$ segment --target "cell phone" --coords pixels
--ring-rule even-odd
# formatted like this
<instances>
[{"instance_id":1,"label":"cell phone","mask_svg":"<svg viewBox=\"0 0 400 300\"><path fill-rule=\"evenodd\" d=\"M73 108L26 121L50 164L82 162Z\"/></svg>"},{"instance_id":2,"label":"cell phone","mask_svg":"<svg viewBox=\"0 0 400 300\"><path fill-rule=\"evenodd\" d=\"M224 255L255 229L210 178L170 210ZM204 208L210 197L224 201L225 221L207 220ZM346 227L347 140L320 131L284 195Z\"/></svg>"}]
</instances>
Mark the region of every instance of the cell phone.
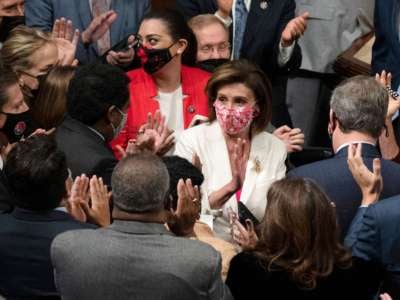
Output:
<instances>
[{"instance_id":1,"label":"cell phone","mask_svg":"<svg viewBox=\"0 0 400 300\"><path fill-rule=\"evenodd\" d=\"M119 52L123 52L128 50L132 48L136 48L139 42L140 41L135 39L135 40L133 44L128 44L128 41L129 37L133 34L129 34L121 40L116 44L114 45L103 54L100 58L102 61L106 61L106 58L108 54L110 51Z\"/></svg>"},{"instance_id":2,"label":"cell phone","mask_svg":"<svg viewBox=\"0 0 400 300\"><path fill-rule=\"evenodd\" d=\"M260 222L258 220L251 212L247 207L246 205L241 202L238 202L238 212L239 220L242 225L246 227L246 219L250 219L256 227Z\"/></svg>"}]
</instances>

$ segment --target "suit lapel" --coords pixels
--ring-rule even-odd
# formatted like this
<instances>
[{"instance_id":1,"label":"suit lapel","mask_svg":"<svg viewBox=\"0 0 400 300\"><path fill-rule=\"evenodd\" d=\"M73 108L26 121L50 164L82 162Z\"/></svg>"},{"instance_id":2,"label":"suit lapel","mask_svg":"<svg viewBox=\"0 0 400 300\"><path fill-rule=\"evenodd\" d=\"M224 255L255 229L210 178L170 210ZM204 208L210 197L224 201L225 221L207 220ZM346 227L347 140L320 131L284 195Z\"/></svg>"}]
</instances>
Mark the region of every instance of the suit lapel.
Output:
<instances>
[{"instance_id":1,"label":"suit lapel","mask_svg":"<svg viewBox=\"0 0 400 300\"><path fill-rule=\"evenodd\" d=\"M396 50L396 55L400 57L400 35L399 31L400 11L400 3L396 0L397 1L393 1L392 13L390 21L392 40L395 44L396 45L392 48Z\"/></svg>"},{"instance_id":2,"label":"suit lapel","mask_svg":"<svg viewBox=\"0 0 400 300\"><path fill-rule=\"evenodd\" d=\"M265 28L258 24L264 20L268 19L268 15L272 9L270 7L265 10L260 9L260 0L252 0L250 9L247 21L242 47L242 49L246 49L251 43L253 39L257 37L258 33L258 30L262 30ZM268 1L269 5L273 5L270 2Z\"/></svg>"},{"instance_id":3,"label":"suit lapel","mask_svg":"<svg viewBox=\"0 0 400 300\"><path fill-rule=\"evenodd\" d=\"M89 0L75 0L76 6L77 8L78 6L78 13L81 20L83 30L84 30L88 27L92 20L91 9L90 10Z\"/></svg>"},{"instance_id":4,"label":"suit lapel","mask_svg":"<svg viewBox=\"0 0 400 300\"><path fill-rule=\"evenodd\" d=\"M248 204L248 202L252 200L251 196L254 190L258 176L262 169L265 168L264 164L266 156L269 151L265 146L265 141L262 136L262 134L257 134L252 138L251 144L249 160L247 164L246 169L245 180L242 188L241 197L240 201L244 204Z\"/></svg>"}]
</instances>

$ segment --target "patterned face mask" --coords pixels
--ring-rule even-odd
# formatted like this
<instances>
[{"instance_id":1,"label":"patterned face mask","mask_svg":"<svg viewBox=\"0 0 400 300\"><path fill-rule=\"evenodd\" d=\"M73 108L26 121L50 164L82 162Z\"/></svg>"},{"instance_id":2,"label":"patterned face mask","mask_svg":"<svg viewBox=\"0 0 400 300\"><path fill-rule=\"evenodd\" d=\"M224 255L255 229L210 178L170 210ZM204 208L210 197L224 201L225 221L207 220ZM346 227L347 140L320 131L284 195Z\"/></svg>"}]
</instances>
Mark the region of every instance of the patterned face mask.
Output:
<instances>
[{"instance_id":1,"label":"patterned face mask","mask_svg":"<svg viewBox=\"0 0 400 300\"><path fill-rule=\"evenodd\" d=\"M137 54L145 71L150 74L152 74L159 70L172 60L173 56L171 54L169 49L175 44L173 44L167 48L159 49L149 49L142 46L138 47Z\"/></svg>"},{"instance_id":2,"label":"patterned face mask","mask_svg":"<svg viewBox=\"0 0 400 300\"><path fill-rule=\"evenodd\" d=\"M248 105L241 107L234 108L230 109L225 107L220 101L215 101L214 104L217 119L220 125L227 134L235 135L239 133L250 126L251 122L255 116L257 112L253 106Z\"/></svg>"}]
</instances>

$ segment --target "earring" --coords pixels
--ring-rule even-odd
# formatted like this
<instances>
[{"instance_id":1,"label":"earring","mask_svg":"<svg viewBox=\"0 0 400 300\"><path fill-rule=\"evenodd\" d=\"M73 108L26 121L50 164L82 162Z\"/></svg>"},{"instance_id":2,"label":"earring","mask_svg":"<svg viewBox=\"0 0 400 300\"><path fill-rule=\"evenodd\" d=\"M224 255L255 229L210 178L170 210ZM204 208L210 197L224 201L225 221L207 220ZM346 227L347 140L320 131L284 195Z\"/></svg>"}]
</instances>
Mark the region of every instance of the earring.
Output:
<instances>
[{"instance_id":1,"label":"earring","mask_svg":"<svg viewBox=\"0 0 400 300\"><path fill-rule=\"evenodd\" d=\"M19 86L22 88L24 85L24 81L21 77L18 82Z\"/></svg>"}]
</instances>

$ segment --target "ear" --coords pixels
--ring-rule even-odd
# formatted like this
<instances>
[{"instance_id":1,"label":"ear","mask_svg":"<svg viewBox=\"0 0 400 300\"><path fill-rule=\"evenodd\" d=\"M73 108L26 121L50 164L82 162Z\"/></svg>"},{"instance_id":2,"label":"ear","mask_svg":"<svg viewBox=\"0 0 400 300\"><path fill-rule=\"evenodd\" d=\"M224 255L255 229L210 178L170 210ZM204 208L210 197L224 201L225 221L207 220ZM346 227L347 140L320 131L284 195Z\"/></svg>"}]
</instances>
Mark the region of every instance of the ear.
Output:
<instances>
[{"instance_id":1,"label":"ear","mask_svg":"<svg viewBox=\"0 0 400 300\"><path fill-rule=\"evenodd\" d=\"M260 109L257 103L256 105L255 103L253 115L254 118L258 117L260 113Z\"/></svg>"},{"instance_id":2,"label":"ear","mask_svg":"<svg viewBox=\"0 0 400 300\"><path fill-rule=\"evenodd\" d=\"M188 45L188 41L185 39L179 39L177 43L178 46L177 50L177 54L182 55L183 53L186 49Z\"/></svg>"},{"instance_id":3,"label":"ear","mask_svg":"<svg viewBox=\"0 0 400 300\"><path fill-rule=\"evenodd\" d=\"M117 121L116 118L117 118L117 114L115 112L116 108L113 104L112 107L111 105L107 111L106 116L108 123L113 123Z\"/></svg>"},{"instance_id":4,"label":"ear","mask_svg":"<svg viewBox=\"0 0 400 300\"><path fill-rule=\"evenodd\" d=\"M334 131L336 129L337 123L336 125L337 120L335 114L332 109L330 109L329 116L328 131L329 135L332 135Z\"/></svg>"}]
</instances>

